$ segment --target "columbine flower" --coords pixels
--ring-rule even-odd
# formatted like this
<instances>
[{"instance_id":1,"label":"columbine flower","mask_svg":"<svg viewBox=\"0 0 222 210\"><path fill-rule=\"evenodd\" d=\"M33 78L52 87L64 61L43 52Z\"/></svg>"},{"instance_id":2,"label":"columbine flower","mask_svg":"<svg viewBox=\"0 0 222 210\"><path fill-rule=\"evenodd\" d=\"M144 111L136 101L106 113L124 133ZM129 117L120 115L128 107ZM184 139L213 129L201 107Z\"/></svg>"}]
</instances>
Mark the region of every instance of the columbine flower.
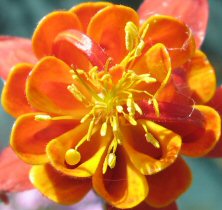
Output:
<instances>
[{"instance_id":1,"label":"columbine flower","mask_svg":"<svg viewBox=\"0 0 222 210\"><path fill-rule=\"evenodd\" d=\"M30 179L34 186L50 199L62 204L70 204L81 200L92 187L105 201L116 208L133 208L138 209L159 207L176 208L174 200L190 186L191 176L190 170L179 154L197 157L207 154L216 144L220 135L220 115L209 106L195 105L196 101L201 100L205 103L211 99L214 93L215 81L214 71L202 52L196 51L195 42L190 29L181 21L172 17L159 15L152 16L140 26L138 14L131 8L104 2L80 4L69 11L57 11L46 16L38 25L32 39L33 47L36 56L39 60L35 65L28 63L22 63L14 66L8 78L2 94L2 102L5 109L12 115L17 118L11 134L11 146L19 157L27 163L33 165L30 174ZM206 70L211 79L203 86L201 80L195 76ZM186 84L188 89L182 89L181 84ZM188 76L183 78L183 73ZM183 83L184 78L188 79Z\"/></svg>"}]
</instances>

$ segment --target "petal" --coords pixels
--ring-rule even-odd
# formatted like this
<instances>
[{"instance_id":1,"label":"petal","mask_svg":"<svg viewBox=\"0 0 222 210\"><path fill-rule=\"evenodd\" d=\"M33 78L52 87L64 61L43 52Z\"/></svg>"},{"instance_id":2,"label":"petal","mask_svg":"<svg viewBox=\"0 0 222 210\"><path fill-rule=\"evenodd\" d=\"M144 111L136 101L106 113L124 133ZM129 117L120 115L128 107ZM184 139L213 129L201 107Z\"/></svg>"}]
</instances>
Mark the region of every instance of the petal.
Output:
<instances>
[{"instance_id":1,"label":"petal","mask_svg":"<svg viewBox=\"0 0 222 210\"><path fill-rule=\"evenodd\" d=\"M71 166L66 163L65 158L66 151L70 149L74 149L77 144L86 136L88 131L89 125L88 123L83 123L78 126L74 129L56 138L49 143L46 150L51 163L53 167L65 174L70 176L79 177L87 177L92 176L95 172L108 143L110 139L108 134L103 139L98 131L91 136L90 141L85 142L77 149L81 156L81 160L76 166Z\"/></svg>"},{"instance_id":2,"label":"petal","mask_svg":"<svg viewBox=\"0 0 222 210\"><path fill-rule=\"evenodd\" d=\"M30 75L27 81L26 92L29 103L35 108L44 112L62 115L71 115L78 119L83 116L86 111L85 107L82 102L79 102L67 88L70 84L71 85L74 81L70 72L71 68L62 61L54 57L50 57L48 56L43 59L35 66Z\"/></svg>"},{"instance_id":3,"label":"petal","mask_svg":"<svg viewBox=\"0 0 222 210\"><path fill-rule=\"evenodd\" d=\"M0 58L1 56L0 65L0 76L4 79L6 79L10 71L11 67L18 63L23 62L35 63L36 59L32 51L31 40L17 37L4 36L0 36Z\"/></svg>"},{"instance_id":4,"label":"petal","mask_svg":"<svg viewBox=\"0 0 222 210\"><path fill-rule=\"evenodd\" d=\"M128 21L131 21L138 25L139 19L137 13L132 9L128 7L119 5L114 5L106 7L99 12L93 16L88 26L87 33L90 37L100 45L106 51L108 55L112 57L115 63L119 63L127 53L125 42L125 26Z\"/></svg>"},{"instance_id":5,"label":"petal","mask_svg":"<svg viewBox=\"0 0 222 210\"><path fill-rule=\"evenodd\" d=\"M209 8L208 1L206 0L200 0L196 1L190 0L183 1L179 0L154 0L156 1L149 0L145 0L141 5L138 11L142 24L149 17L156 14L160 14L178 17L183 21L190 27L191 27L193 34L194 34L196 43L198 47L199 48L204 39L206 31L209 13Z\"/></svg>"},{"instance_id":6,"label":"petal","mask_svg":"<svg viewBox=\"0 0 222 210\"><path fill-rule=\"evenodd\" d=\"M32 184L30 183L28 175L31 168L32 167L26 164L17 157L13 150L9 147L6 147L0 155L0 171L1 169L0 178L0 192L19 192L33 188Z\"/></svg>"},{"instance_id":7,"label":"petal","mask_svg":"<svg viewBox=\"0 0 222 210\"><path fill-rule=\"evenodd\" d=\"M161 93L161 89L163 89L169 81L171 74L171 60L168 52L166 48L163 44L159 43L153 46L143 55L138 59L136 59L134 64L132 68L138 74L144 74L148 73L154 78L158 81L157 82L149 84L141 84L139 88L140 89L145 90L145 89L154 94L159 94L160 91Z\"/></svg>"},{"instance_id":8,"label":"petal","mask_svg":"<svg viewBox=\"0 0 222 210\"><path fill-rule=\"evenodd\" d=\"M89 179L77 179L70 177L64 175L59 172L58 172L51 166L47 164L45 165L33 166L30 172L30 179L33 184L43 195L57 203L63 204L64 205L68 205L73 204L79 201L88 193L91 188L91 180Z\"/></svg>"},{"instance_id":9,"label":"petal","mask_svg":"<svg viewBox=\"0 0 222 210\"><path fill-rule=\"evenodd\" d=\"M52 45L55 37L61 32L65 30L72 29L82 30L81 29L82 27L80 22L77 16L73 13L65 11L57 11L51 13L43 18L39 23L33 35L32 41L33 43L33 49L35 53L38 58L41 58L47 55L51 55L52 53Z\"/></svg>"},{"instance_id":10,"label":"petal","mask_svg":"<svg viewBox=\"0 0 222 210\"><path fill-rule=\"evenodd\" d=\"M145 177L136 170L134 166L130 162L123 149L122 148L118 148L116 153L117 157L116 164L113 169L108 169L106 173L102 174L103 161L101 161L96 173L93 177L93 186L96 192L103 198L111 205L117 208L123 209L127 208L131 208L137 205L145 199L148 193L148 186Z\"/></svg>"},{"instance_id":11,"label":"petal","mask_svg":"<svg viewBox=\"0 0 222 210\"><path fill-rule=\"evenodd\" d=\"M207 104L208 105L212 107L218 111L221 116L222 114L222 99L221 101L222 95L222 86L221 86L219 87L218 87L214 96Z\"/></svg>"},{"instance_id":12,"label":"petal","mask_svg":"<svg viewBox=\"0 0 222 210\"><path fill-rule=\"evenodd\" d=\"M205 129L198 138L197 136L196 138L189 141L189 138L188 140L183 142L182 150L181 153L187 155L187 156L198 157L205 155L211 150L212 150L218 141L220 137L221 131L221 119L218 113L213 109L207 106L196 105L195 108L199 110L202 114L205 119L206 124L205 125Z\"/></svg>"},{"instance_id":13,"label":"petal","mask_svg":"<svg viewBox=\"0 0 222 210\"><path fill-rule=\"evenodd\" d=\"M34 110L28 103L27 98L26 100L25 89L26 79L28 76L33 66L32 64L24 63L20 64L18 64L12 68L4 87L2 93L2 104L5 110L13 116L16 117L20 115L25 113L34 111Z\"/></svg>"},{"instance_id":14,"label":"petal","mask_svg":"<svg viewBox=\"0 0 222 210\"><path fill-rule=\"evenodd\" d=\"M196 53L189 62L185 65L185 70L187 74L187 81L188 85L193 92L192 96L191 97L197 102L195 103L202 104L208 102L213 96L216 90L216 77L214 68L212 67L204 53L200 51L197 51Z\"/></svg>"},{"instance_id":15,"label":"petal","mask_svg":"<svg viewBox=\"0 0 222 210\"><path fill-rule=\"evenodd\" d=\"M172 68L175 68L180 66L186 62L193 55L195 51L195 42L190 29L182 22L175 18L168 16L164 16L156 15L151 17L145 22L141 28L141 34L148 25L148 30L144 39L146 43L146 48L147 48L157 43L161 43L164 44L169 52L171 58Z\"/></svg>"},{"instance_id":16,"label":"petal","mask_svg":"<svg viewBox=\"0 0 222 210\"><path fill-rule=\"evenodd\" d=\"M221 117L222 115L222 99L221 101L222 93L222 86L221 86L219 87L218 87L214 96L211 100L207 105L211 106L212 107L217 110ZM221 136L218 142L212 151L209 151L211 152L207 154L207 157L213 157L215 158L222 157L222 138Z\"/></svg>"},{"instance_id":17,"label":"petal","mask_svg":"<svg viewBox=\"0 0 222 210\"><path fill-rule=\"evenodd\" d=\"M26 162L32 164L41 164L49 161L46 155L46 151L45 151L47 143L51 140L73 128L76 126L76 122L67 120L68 121L62 120L57 120L39 121L35 120L35 116L42 113L32 113L24 115L18 117L13 127L11 135L11 145L19 157Z\"/></svg>"},{"instance_id":18,"label":"petal","mask_svg":"<svg viewBox=\"0 0 222 210\"><path fill-rule=\"evenodd\" d=\"M85 2L87 3L82 3L77 5L70 9L70 13L71 12L75 13L81 22L83 27L83 31L86 32L87 30L88 25L92 17L98 12L102 9L113 4L109 3L110 2Z\"/></svg>"},{"instance_id":19,"label":"petal","mask_svg":"<svg viewBox=\"0 0 222 210\"><path fill-rule=\"evenodd\" d=\"M200 136L204 130L205 123L205 119L201 112L197 109L192 106L173 103L169 103L159 102L158 105L159 103L160 116L157 116L154 109L152 104L149 104L145 101L144 101L137 102L141 108L143 112L143 115L139 115L138 114L137 119L146 119L152 121L161 125L164 127L169 129L183 137L183 140L190 139L190 141Z\"/></svg>"},{"instance_id":20,"label":"petal","mask_svg":"<svg viewBox=\"0 0 222 210\"><path fill-rule=\"evenodd\" d=\"M145 202L143 202L141 203L135 207L128 209L125 210L178 210L176 203L173 203L167 206L162 208L158 208L152 207ZM106 210L118 210L118 208L116 208L107 204L106 208L105 206Z\"/></svg>"},{"instance_id":21,"label":"petal","mask_svg":"<svg viewBox=\"0 0 222 210\"><path fill-rule=\"evenodd\" d=\"M147 126L147 129L154 137L160 144L160 148L159 149L155 147L150 143L146 139L144 130L141 125L134 127L131 126L127 128L121 128L124 141L123 144L126 149L129 158L134 165L141 173L145 175L149 175L154 174L162 170L170 165L174 162L177 157L181 147L182 142L180 136L165 128L157 124L150 121L139 121Z\"/></svg>"},{"instance_id":22,"label":"petal","mask_svg":"<svg viewBox=\"0 0 222 210\"><path fill-rule=\"evenodd\" d=\"M166 206L170 204L174 201L182 194L188 189L191 184L192 176L190 169L182 158L178 158L175 162L175 163L170 166L166 169L154 175L148 176L146 177L148 181L148 183L150 187L150 191L148 196L146 200L146 202L152 206L157 207L162 207Z\"/></svg>"},{"instance_id":23,"label":"petal","mask_svg":"<svg viewBox=\"0 0 222 210\"><path fill-rule=\"evenodd\" d=\"M98 66L99 69L102 70L108 58L103 49L91 39L87 36L81 32L76 30L67 30L58 34L55 39L53 44L53 48L52 50L54 55L64 61L69 65L75 68L79 68L82 69L87 70L91 67L91 63L94 66Z\"/></svg>"},{"instance_id":24,"label":"petal","mask_svg":"<svg viewBox=\"0 0 222 210\"><path fill-rule=\"evenodd\" d=\"M163 44L159 43L151 47L144 55L141 59L137 59L134 64L133 68L136 72L137 74L141 74L150 73L152 77L156 78L158 80L156 81L162 82L165 78L167 74L170 70L171 69L171 65L169 53L168 53L166 48Z\"/></svg>"}]
</instances>

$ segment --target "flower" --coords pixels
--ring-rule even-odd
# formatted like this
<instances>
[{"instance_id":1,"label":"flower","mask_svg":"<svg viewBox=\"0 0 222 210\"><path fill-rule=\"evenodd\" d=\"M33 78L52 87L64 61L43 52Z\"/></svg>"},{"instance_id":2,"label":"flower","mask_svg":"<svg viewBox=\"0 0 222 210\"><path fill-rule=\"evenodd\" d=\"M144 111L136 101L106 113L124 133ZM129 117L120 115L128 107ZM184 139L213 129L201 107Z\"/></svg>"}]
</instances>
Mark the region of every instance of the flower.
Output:
<instances>
[{"instance_id":1,"label":"flower","mask_svg":"<svg viewBox=\"0 0 222 210\"><path fill-rule=\"evenodd\" d=\"M189 187L191 180L191 172L180 154L197 157L207 154L216 144L220 136L220 116L213 108L203 105L196 105L196 103L207 103L214 95L216 83L213 69L206 57L201 51L197 51L191 30L181 21L172 17L160 15L152 16L140 26L138 14L131 8L104 2L97 3L84 3L77 6L68 11L59 11L48 14L38 25L34 33L32 41L34 52L39 61L35 64L23 63L15 65L10 73L2 94L2 102L6 111L17 118L11 134L11 146L19 157L27 163L33 165L30 174L30 179L34 186L49 198L58 203L67 204L79 202L92 187L108 203L116 208L154 208L158 207L176 208L174 201ZM203 78L206 74L211 79L203 85L197 75ZM182 88L185 83L186 89Z\"/></svg>"}]
</instances>

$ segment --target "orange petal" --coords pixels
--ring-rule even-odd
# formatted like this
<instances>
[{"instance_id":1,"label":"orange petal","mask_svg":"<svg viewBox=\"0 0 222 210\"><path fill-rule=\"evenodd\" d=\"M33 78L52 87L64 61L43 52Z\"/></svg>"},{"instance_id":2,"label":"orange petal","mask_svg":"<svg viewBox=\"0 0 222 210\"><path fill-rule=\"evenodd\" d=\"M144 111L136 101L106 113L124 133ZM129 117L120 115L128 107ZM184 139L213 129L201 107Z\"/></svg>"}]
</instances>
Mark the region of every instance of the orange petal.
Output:
<instances>
[{"instance_id":1,"label":"orange petal","mask_svg":"<svg viewBox=\"0 0 222 210\"><path fill-rule=\"evenodd\" d=\"M65 174L70 176L81 177L87 177L92 176L95 172L108 143L110 139L109 135L105 135L108 137L102 137L98 131L91 136L90 141L84 142L78 149L79 154L80 152L81 157L80 161L77 165L71 166L66 163L65 158L66 151L70 149L74 149L75 147L82 138L87 135L89 124L87 123L83 123L74 129L60 136L49 143L46 150L51 163L57 170Z\"/></svg>"},{"instance_id":2,"label":"orange petal","mask_svg":"<svg viewBox=\"0 0 222 210\"><path fill-rule=\"evenodd\" d=\"M117 158L115 167L112 169L108 169L106 173L102 174L103 161L101 161L96 173L93 177L93 186L96 192L103 198L111 205L117 208L123 209L127 208L131 208L138 205L140 203L145 199L148 193L148 186L145 178L130 162L126 155L124 150L120 146L117 150L116 154Z\"/></svg>"},{"instance_id":3,"label":"orange petal","mask_svg":"<svg viewBox=\"0 0 222 210\"><path fill-rule=\"evenodd\" d=\"M29 103L38 110L48 113L52 113L62 115L72 115L73 117L78 119L82 117L87 110L86 109L82 102L80 102L72 95L70 91L66 88L74 82L74 81L70 72L69 72L71 68L62 61L54 57L47 56L43 59L35 66L30 75L27 81L26 92Z\"/></svg>"},{"instance_id":4,"label":"orange petal","mask_svg":"<svg viewBox=\"0 0 222 210\"><path fill-rule=\"evenodd\" d=\"M104 51L100 46L87 36L81 32L77 30L67 30L58 34L55 39L53 45L53 54L58 58L59 58L65 62L69 65L75 68L79 68L81 69L88 70L93 66L98 66L99 69L102 70L108 58Z\"/></svg>"},{"instance_id":5,"label":"orange petal","mask_svg":"<svg viewBox=\"0 0 222 210\"><path fill-rule=\"evenodd\" d=\"M20 64L18 64L12 68L4 87L2 93L2 104L5 110L13 116L16 117L20 115L25 113L34 111L34 110L28 103L25 93L25 88L26 80L33 66L32 64L24 63Z\"/></svg>"},{"instance_id":6,"label":"orange petal","mask_svg":"<svg viewBox=\"0 0 222 210\"><path fill-rule=\"evenodd\" d=\"M86 32L88 25L92 17L98 12L102 9L113 4L109 3L110 2L85 2L87 3L82 3L70 9L70 13L71 12L75 13L81 22L83 27L83 31Z\"/></svg>"},{"instance_id":7,"label":"orange petal","mask_svg":"<svg viewBox=\"0 0 222 210\"><path fill-rule=\"evenodd\" d=\"M128 209L125 210L178 210L176 203L173 203L167 206L162 208L158 208L152 207L145 202L143 202L141 203L135 207ZM105 208L107 209L105 210L121 210L119 209L114 207L109 205L108 204Z\"/></svg>"},{"instance_id":8,"label":"orange petal","mask_svg":"<svg viewBox=\"0 0 222 210\"><path fill-rule=\"evenodd\" d=\"M171 204L174 201L183 193L188 189L191 184L192 176L190 169L182 158L178 158L173 164L164 170L159 173L155 174L156 175L147 176L148 183L150 187L150 191L148 196L146 200L147 203L154 207L164 207Z\"/></svg>"},{"instance_id":9,"label":"orange petal","mask_svg":"<svg viewBox=\"0 0 222 210\"><path fill-rule=\"evenodd\" d=\"M221 131L221 120L220 116L215 110L208 106L195 105L197 106L193 106L200 111L205 119L205 129L200 136L195 138L195 139L184 141L182 147L182 151L181 149L182 154L193 157L199 157L205 155L211 150L213 149L215 145L218 141L220 137Z\"/></svg>"},{"instance_id":10,"label":"orange petal","mask_svg":"<svg viewBox=\"0 0 222 210\"><path fill-rule=\"evenodd\" d=\"M171 67L171 63L169 54L166 48L163 44L159 43L157 43L148 50L141 58L142 59L137 59L134 64L133 70L137 70L136 71L137 74L141 74L150 73L152 77L156 78L159 82L162 82L165 78L168 72L170 71Z\"/></svg>"},{"instance_id":11,"label":"orange petal","mask_svg":"<svg viewBox=\"0 0 222 210\"><path fill-rule=\"evenodd\" d=\"M127 128L121 128L123 132L122 133L124 141L123 144L126 149L129 158L134 165L141 173L145 175L149 175L154 174L162 170L170 165L174 162L177 157L180 150L181 144L181 140L180 136L165 128L161 126L150 121L140 121L147 125L147 129L159 143L160 147L159 149L154 147L152 144L147 141L145 136L145 132L141 125L134 127L131 126Z\"/></svg>"},{"instance_id":12,"label":"orange petal","mask_svg":"<svg viewBox=\"0 0 222 210\"><path fill-rule=\"evenodd\" d=\"M209 12L209 4L207 0L200 0L196 1L190 0L183 1L181 4L181 0L144 0L139 9L138 8L138 12L140 16L140 21L143 22L147 20L147 18L153 15L158 14L162 14L176 17L180 19L188 25L192 29L198 48L199 48L204 39L206 32L208 20Z\"/></svg>"},{"instance_id":13,"label":"orange petal","mask_svg":"<svg viewBox=\"0 0 222 210\"><path fill-rule=\"evenodd\" d=\"M52 45L55 37L61 32L65 30L72 29L82 30L81 29L82 27L80 22L77 16L71 12L63 11L57 11L51 13L43 18L39 23L33 35L32 41L33 43L33 49L37 57L40 58L47 55L51 55Z\"/></svg>"},{"instance_id":14,"label":"orange petal","mask_svg":"<svg viewBox=\"0 0 222 210\"><path fill-rule=\"evenodd\" d=\"M0 172L1 170L0 177L0 195L2 191L3 192L20 192L25 190L32 189L33 187L29 180L28 175L31 168L31 166L25 163L17 157L13 150L9 147L6 147L0 155Z\"/></svg>"},{"instance_id":15,"label":"orange petal","mask_svg":"<svg viewBox=\"0 0 222 210\"><path fill-rule=\"evenodd\" d=\"M154 93L160 88L164 88L169 81L169 79L171 75L171 60L168 52L166 48L163 44L159 43L153 46L143 55L138 59L136 59L134 64L135 65L131 68L136 71L137 74L144 74L148 73L158 81L156 83L148 84L141 84L140 90L141 89L146 89L150 91L148 92L154 92Z\"/></svg>"},{"instance_id":16,"label":"orange petal","mask_svg":"<svg viewBox=\"0 0 222 210\"><path fill-rule=\"evenodd\" d=\"M32 45L31 40L18 37L6 36L0 36L0 75L3 79L7 78L11 68L15 65L22 62L34 63L36 62L36 58L32 50Z\"/></svg>"},{"instance_id":17,"label":"orange petal","mask_svg":"<svg viewBox=\"0 0 222 210\"><path fill-rule=\"evenodd\" d=\"M46 151L45 151L47 143L51 140L73 128L77 125L74 121L68 121L62 120L56 121L52 120L44 121L39 121L35 120L35 116L42 113L31 113L29 114L23 115L18 118L15 123L12 130L10 143L12 147L20 158L26 162L32 164L41 164L49 161L46 155Z\"/></svg>"},{"instance_id":18,"label":"orange petal","mask_svg":"<svg viewBox=\"0 0 222 210\"><path fill-rule=\"evenodd\" d=\"M149 27L145 37L146 47L146 48L155 44L156 43L160 43L164 44L169 52L171 58L172 66L173 68L178 67L185 63L194 53L195 49L195 42L190 29L182 22L175 18L168 16L155 15L155 16L150 17L143 25L141 29L141 33L148 24L150 26Z\"/></svg>"},{"instance_id":19,"label":"orange petal","mask_svg":"<svg viewBox=\"0 0 222 210\"><path fill-rule=\"evenodd\" d=\"M212 98L215 93L216 89L216 77L215 72L213 68L209 62L206 56L203 52L199 51L197 51L190 61L186 64L185 68L187 75L187 79L188 85L193 92L192 98L196 101L196 103L202 104L207 102Z\"/></svg>"},{"instance_id":20,"label":"orange petal","mask_svg":"<svg viewBox=\"0 0 222 210\"><path fill-rule=\"evenodd\" d=\"M30 175L30 179L34 186L45 196L53 201L64 205L68 205L73 204L79 201L88 193L91 188L91 180L89 179L77 179L70 177L64 175L59 172L58 172L51 166L47 164L45 165L35 166L31 168Z\"/></svg>"},{"instance_id":21,"label":"orange petal","mask_svg":"<svg viewBox=\"0 0 222 210\"><path fill-rule=\"evenodd\" d=\"M125 42L125 26L128 21L133 21L137 26L139 23L139 19L137 13L132 9L128 7L119 5L113 5L104 8L99 12L93 16L88 26L87 34L103 48L104 48L108 55L114 59L114 63L119 63L127 53Z\"/></svg>"}]
</instances>

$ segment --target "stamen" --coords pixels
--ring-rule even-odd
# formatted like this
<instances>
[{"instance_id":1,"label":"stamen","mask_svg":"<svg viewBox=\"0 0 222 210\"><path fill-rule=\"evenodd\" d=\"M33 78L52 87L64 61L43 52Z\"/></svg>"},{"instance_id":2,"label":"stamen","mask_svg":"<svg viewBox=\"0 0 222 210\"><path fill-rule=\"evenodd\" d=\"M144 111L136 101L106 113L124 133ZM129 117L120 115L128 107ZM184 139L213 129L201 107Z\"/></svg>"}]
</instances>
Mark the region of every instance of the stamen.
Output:
<instances>
[{"instance_id":1,"label":"stamen","mask_svg":"<svg viewBox=\"0 0 222 210\"><path fill-rule=\"evenodd\" d=\"M45 121L50 120L53 118L49 115L43 115L39 114L41 115L35 115L35 120L40 121Z\"/></svg>"},{"instance_id":2,"label":"stamen","mask_svg":"<svg viewBox=\"0 0 222 210\"><path fill-rule=\"evenodd\" d=\"M92 135L93 128L95 123L96 118L94 116L89 125L89 127L87 135L87 141L90 141L90 139Z\"/></svg>"},{"instance_id":3,"label":"stamen","mask_svg":"<svg viewBox=\"0 0 222 210\"><path fill-rule=\"evenodd\" d=\"M125 41L126 49L130 51L133 50L135 43L136 41L137 43L138 37L138 28L133 22L129 21L129 23L128 21L125 27Z\"/></svg>"},{"instance_id":4,"label":"stamen","mask_svg":"<svg viewBox=\"0 0 222 210\"><path fill-rule=\"evenodd\" d=\"M112 169L115 167L116 163L116 155L114 153L110 153L108 156L108 166Z\"/></svg>"},{"instance_id":5,"label":"stamen","mask_svg":"<svg viewBox=\"0 0 222 210\"><path fill-rule=\"evenodd\" d=\"M107 126L108 128L107 124L107 120L102 124L100 132L101 137L102 136L106 136L107 130Z\"/></svg>"},{"instance_id":6,"label":"stamen","mask_svg":"<svg viewBox=\"0 0 222 210\"><path fill-rule=\"evenodd\" d=\"M148 130L148 128L145 122L143 122L141 123L143 128L146 133L145 136L146 140L150 143L156 148L160 148L160 144L159 143L157 139L156 141L156 139Z\"/></svg>"},{"instance_id":7,"label":"stamen","mask_svg":"<svg viewBox=\"0 0 222 210\"><path fill-rule=\"evenodd\" d=\"M65 160L67 164L73 166L79 163L81 159L81 155L77 150L73 149L70 149L66 151L65 156Z\"/></svg>"}]
</instances>

